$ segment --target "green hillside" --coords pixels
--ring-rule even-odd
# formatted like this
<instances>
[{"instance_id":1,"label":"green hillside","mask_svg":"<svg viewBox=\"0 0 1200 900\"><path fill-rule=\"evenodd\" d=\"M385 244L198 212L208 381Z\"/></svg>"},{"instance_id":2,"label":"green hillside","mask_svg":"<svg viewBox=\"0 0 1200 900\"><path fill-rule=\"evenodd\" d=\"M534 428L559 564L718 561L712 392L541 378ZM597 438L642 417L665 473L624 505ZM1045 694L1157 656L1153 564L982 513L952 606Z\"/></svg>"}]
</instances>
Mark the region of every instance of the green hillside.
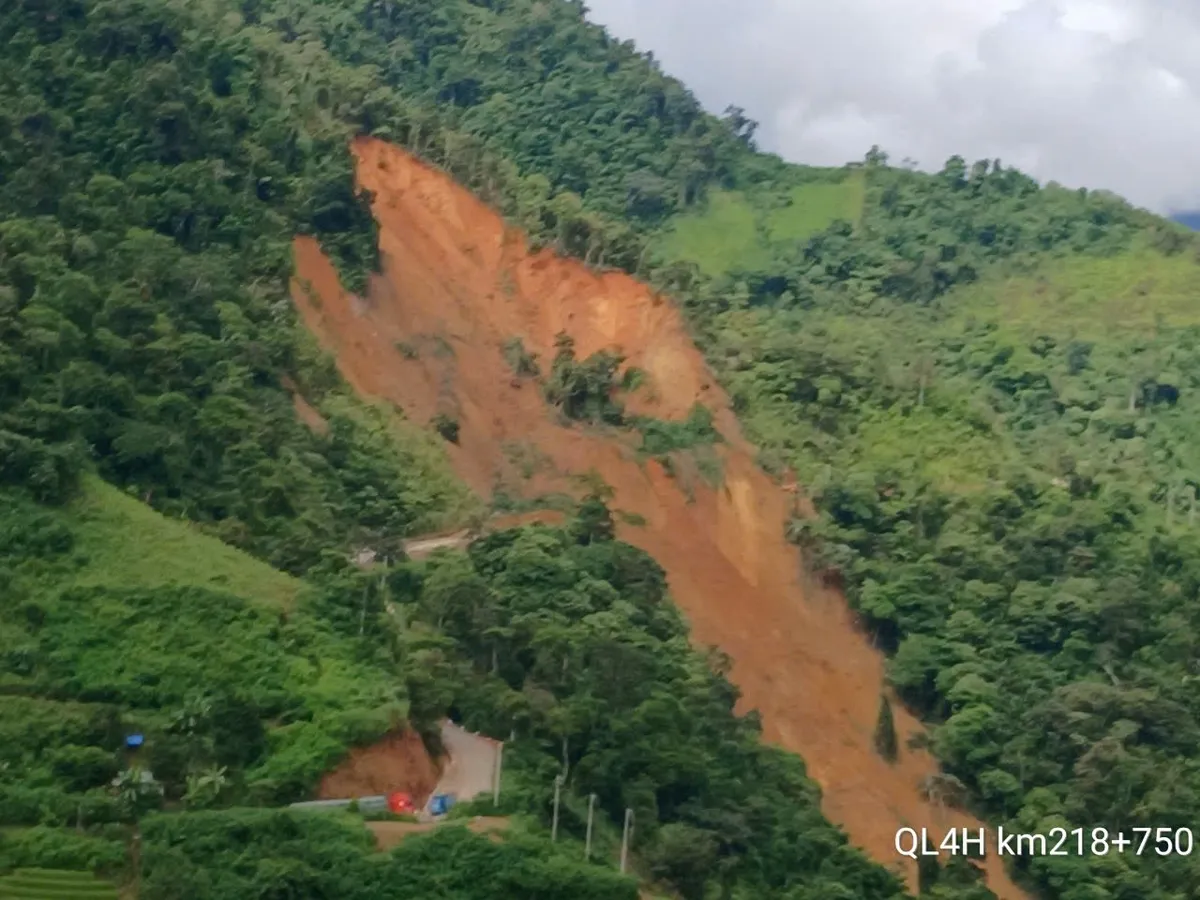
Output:
<instances>
[{"instance_id":1,"label":"green hillside","mask_svg":"<svg viewBox=\"0 0 1200 900\"><path fill-rule=\"evenodd\" d=\"M737 270L758 271L770 264L774 247L789 247L805 241L827 228L835 221L857 222L862 212L864 180L855 172L824 173L820 170L797 170L792 177L816 176L789 189L785 186L771 190L732 191L721 189L712 191L701 207L675 216L665 229L657 249L665 259L693 262L707 276L720 276Z\"/></svg>"},{"instance_id":2,"label":"green hillside","mask_svg":"<svg viewBox=\"0 0 1200 900\"><path fill-rule=\"evenodd\" d=\"M1038 266L1033 272L994 277L954 298L953 311L960 321L976 318L994 321L1001 330L1028 341L1044 334L1062 340L1074 339L1105 342L1149 336L1165 328L1183 329L1200 324L1200 305L1196 301L1197 261L1194 254L1166 254L1148 247L1137 247L1127 252L1100 259L1071 257Z\"/></svg>"},{"instance_id":3,"label":"green hillside","mask_svg":"<svg viewBox=\"0 0 1200 900\"><path fill-rule=\"evenodd\" d=\"M430 441L390 414L358 404L297 324L287 297L293 234L316 234L353 288L361 286L375 259L374 225L353 188L348 139L361 130L402 139L481 190L545 243L633 266L652 232L677 209L695 207L747 146L743 136L703 113L683 88L582 20L577 5L378 5L55 1L4 8L0 29L0 451L0 872L31 867L98 871L154 900L262 896L509 898L633 900L637 882L617 875L611 853L586 866L548 841L552 779L565 757L572 770L561 833L578 848L589 793L610 835L630 806L638 811L637 875L695 899L712 883L727 895L902 897L896 877L863 857L819 812L819 794L798 759L762 746L757 720L733 715L737 694L718 664L693 651L654 561L613 539L612 515L596 496L563 528L494 534L465 554L401 563L400 540L471 510ZM452 830L406 841L384 861L375 857L361 821L289 813L273 808L304 796L351 745L368 743L403 720L429 733L451 712L469 727L508 738L503 813L526 819L525 831L500 845ZM583 167L574 152L540 175L531 163L549 161L534 128L551 107L565 125L589 118L588 145L605 151ZM604 66L609 120L586 113L573 91ZM295 385L330 426L317 433L296 420L288 385ZM361 573L346 558L368 546L392 565ZM134 731L146 739L135 756L121 748ZM130 839L141 834L136 872Z\"/></svg>"},{"instance_id":4,"label":"green hillside","mask_svg":"<svg viewBox=\"0 0 1200 900\"><path fill-rule=\"evenodd\" d=\"M905 702L931 724L933 749L973 810L1015 830L1191 828L1200 816L1200 551L1196 517L1200 261L1194 236L1106 194L1045 186L996 162L952 159L935 175L893 168L878 149L845 170L796 168L754 151L753 126L738 109L714 118L652 61L585 22L578 0L324 1L19 0L0 11L0 653L0 868L87 869L131 881L126 841L138 825L143 898L260 896L633 898L634 881L563 856L545 840L552 776L567 762L569 809L594 792L608 832L637 809L637 873L685 897L894 898L902 887L826 822L799 759L760 746L757 721L732 715L737 690L689 645L653 560L615 541L602 496L590 498L565 528L505 532L423 563L396 562L402 537L461 520L473 507L427 435L355 400L295 321L286 295L294 234L315 234L356 290L378 260L373 221L353 185L348 139L363 132L394 140L452 174L546 246L643 277L675 296L771 470L796 469L820 512L789 532L846 590L890 662L890 678ZM424 836L377 860L359 822L292 815L269 808L307 794L327 766L404 718L426 730L451 711L478 730L517 737L506 760L506 811L526 818L531 836L501 846L456 831ZM1200 881L1199 854L1017 859L1016 874L1047 900L1185 900ZM970 900L989 896L965 862L923 871L926 896ZM297 421L286 384L295 385L330 425L318 434ZM368 546L393 562L380 575L350 568L347 554ZM120 740L133 729L148 738L139 759L124 758Z\"/></svg>"},{"instance_id":5,"label":"green hillside","mask_svg":"<svg viewBox=\"0 0 1200 900\"><path fill-rule=\"evenodd\" d=\"M3 733L2 824L117 823L136 813L143 801L157 804L134 784L110 793L108 783L126 773L150 770L164 799L192 807L239 795L269 801L301 799L348 746L382 734L406 718L407 701L378 663L337 630L335 618L322 610L354 577L331 572L302 589L298 582L179 523L169 521L89 477L79 496L63 508L41 507L15 489L4 490L0 521L0 571L8 601L0 612L5 664L0 672L0 729ZM147 749L133 756L119 753L125 733L144 733Z\"/></svg>"},{"instance_id":6,"label":"green hillside","mask_svg":"<svg viewBox=\"0 0 1200 900\"><path fill-rule=\"evenodd\" d=\"M299 886L315 895L370 898L420 896L455 871L455 898L524 897L534 888L549 898L634 898L637 885L606 867L586 867L549 845L543 822L562 741L572 741L583 780L569 788L562 833L581 840L583 799L591 791L614 820L625 804L659 796L657 818L641 826L659 837L642 846L652 873L692 891L709 878L776 891L800 870L817 891L850 884L860 897L899 898L895 878L863 859L819 814L816 790L797 759L761 745L755 721L732 716L735 691L687 642L685 629L666 598L663 572L641 552L612 540L613 521L599 498L588 502L569 527L500 532L476 543L468 556L452 553L393 567L381 577L329 560L301 584L86 477L79 494L63 507L42 505L18 489L6 489L0 509L0 570L11 602L0 609L0 635L6 648L0 685L0 868L70 867L129 882L128 847L135 821L141 833L141 897L193 897L218 872L229 897ZM483 837L439 835L405 842L381 868L360 821L260 809L299 799L350 745L368 742L405 719L429 730L452 707L470 728L495 731L516 720L529 734L507 751L504 813L529 817L530 828L499 852ZM112 525L141 538L141 562L158 575L132 575L119 565L96 566ZM733 816L749 843L721 847L714 832L688 823L695 817ZM20 870L2 886L13 897L57 887ZM143 733L146 746L134 755L120 750L124 734ZM822 849L797 862L791 835ZM780 807L756 808L755 797L768 789ZM562 654L583 662L565 678ZM577 721L587 728L586 740L561 725ZM629 795L628 780L650 794Z\"/></svg>"},{"instance_id":7,"label":"green hillside","mask_svg":"<svg viewBox=\"0 0 1200 900\"><path fill-rule=\"evenodd\" d=\"M138 500L89 475L67 508L77 526L75 545L82 563L72 579L74 586L106 585L127 588L155 588L181 584L227 591L247 601L285 608L292 606L301 584L293 578L205 534L190 523L163 518Z\"/></svg>"},{"instance_id":8,"label":"green hillside","mask_svg":"<svg viewBox=\"0 0 1200 900\"><path fill-rule=\"evenodd\" d=\"M934 178L869 163L867 204L857 229L835 228L741 279L744 287L709 281L692 290L692 307L708 350L769 467L792 466L812 492L821 518L791 523L792 537L846 583L851 602L892 657L889 676L903 698L932 724L932 748L981 810L1013 829L1044 831L1056 824L1110 829L1191 826L1200 796L1195 765L1200 743L1194 687L1200 656L1193 636L1200 621L1200 522L1195 508L1200 469L1193 436L1199 413L1200 259L1194 237L1105 196L1044 189L988 163L968 171L954 159ZM1051 897L1115 896L1119 885L1140 897L1182 897L1199 872L1186 856L1021 860L1019 872Z\"/></svg>"}]
</instances>

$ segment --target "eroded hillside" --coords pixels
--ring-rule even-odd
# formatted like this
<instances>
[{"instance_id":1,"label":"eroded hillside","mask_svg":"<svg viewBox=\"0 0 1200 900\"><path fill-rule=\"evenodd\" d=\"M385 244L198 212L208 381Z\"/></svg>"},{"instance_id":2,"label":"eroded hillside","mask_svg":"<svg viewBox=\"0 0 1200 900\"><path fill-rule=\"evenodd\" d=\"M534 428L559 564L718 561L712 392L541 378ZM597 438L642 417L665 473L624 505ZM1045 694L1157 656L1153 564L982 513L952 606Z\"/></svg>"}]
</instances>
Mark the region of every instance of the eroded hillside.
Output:
<instances>
[{"instance_id":1,"label":"eroded hillside","mask_svg":"<svg viewBox=\"0 0 1200 900\"><path fill-rule=\"evenodd\" d=\"M342 291L332 266L312 239L297 239L295 298L305 320L359 393L393 402L422 424L442 412L457 419L461 432L449 452L460 475L482 494L518 483L527 494L572 488L570 476L595 471L616 491L611 505L645 524L622 524L619 537L648 551L665 568L674 598L689 618L697 643L717 645L732 658L732 678L742 691L742 706L762 713L765 737L801 754L824 792L823 810L881 863L899 865L892 841L898 826L979 826L961 814L936 809L924 800L919 785L937 766L925 752L905 749L891 766L872 750L872 733L883 682L883 661L856 627L840 595L807 583L796 549L784 540L783 525L794 499L759 470L727 403L671 304L625 274L598 274L548 251L529 253L524 238L465 190L395 147L365 138L355 144L360 184L374 194L384 269L363 298ZM718 447L724 475L718 488L672 476L654 461L641 461L618 436L558 423L534 383L516 379L503 354L504 343L517 336L544 362L552 356L555 335L564 330L574 338L579 355L616 347L649 377L630 402L638 411L666 419L682 419L696 401L710 408L726 442ZM988 884L1003 899L1022 896L992 858ZM897 721L902 749L918 725L901 711ZM515 457L537 458L536 472L516 473Z\"/></svg>"}]
</instances>

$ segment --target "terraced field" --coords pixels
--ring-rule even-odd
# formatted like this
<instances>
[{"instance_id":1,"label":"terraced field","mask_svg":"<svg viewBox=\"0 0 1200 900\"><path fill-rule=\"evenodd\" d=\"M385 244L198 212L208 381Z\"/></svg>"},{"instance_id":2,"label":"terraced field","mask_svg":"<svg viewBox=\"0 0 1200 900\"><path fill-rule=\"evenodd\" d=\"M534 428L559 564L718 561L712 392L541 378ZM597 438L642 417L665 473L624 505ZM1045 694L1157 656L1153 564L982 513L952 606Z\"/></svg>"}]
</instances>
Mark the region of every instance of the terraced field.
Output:
<instances>
[{"instance_id":1,"label":"terraced field","mask_svg":"<svg viewBox=\"0 0 1200 900\"><path fill-rule=\"evenodd\" d=\"M0 878L0 897L4 900L118 900L117 888L111 883L100 880L90 873L77 871L42 869L18 869L13 874Z\"/></svg>"}]
</instances>

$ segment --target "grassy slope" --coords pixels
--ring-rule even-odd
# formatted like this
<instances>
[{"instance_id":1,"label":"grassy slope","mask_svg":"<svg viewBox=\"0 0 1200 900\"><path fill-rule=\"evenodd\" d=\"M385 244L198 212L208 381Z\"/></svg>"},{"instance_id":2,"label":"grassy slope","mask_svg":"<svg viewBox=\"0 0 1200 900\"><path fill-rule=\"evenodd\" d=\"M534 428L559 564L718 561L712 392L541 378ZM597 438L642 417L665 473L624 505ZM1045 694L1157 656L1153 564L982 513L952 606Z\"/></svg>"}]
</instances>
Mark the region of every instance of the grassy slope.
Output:
<instances>
[{"instance_id":1,"label":"grassy slope","mask_svg":"<svg viewBox=\"0 0 1200 900\"><path fill-rule=\"evenodd\" d=\"M852 173L839 183L811 183L794 187L787 196L790 202L785 206L772 209L765 216L768 233L773 241L802 240L823 230L835 220L857 221L864 201L865 182L860 173Z\"/></svg>"},{"instance_id":2,"label":"grassy slope","mask_svg":"<svg viewBox=\"0 0 1200 900\"><path fill-rule=\"evenodd\" d=\"M80 495L69 508L78 523L77 548L88 560L73 579L76 584L150 588L171 584L191 585L226 590L244 599L276 606L291 605L301 584L297 580L205 534L186 522L167 519L137 500L96 478L88 478Z\"/></svg>"},{"instance_id":3,"label":"grassy slope","mask_svg":"<svg viewBox=\"0 0 1200 900\"><path fill-rule=\"evenodd\" d=\"M678 217L663 238L662 250L668 258L679 258L693 261L706 273L715 275L727 271L737 264L751 265L765 263L767 256L766 249L759 242L755 234L755 213L745 196L739 192L713 192L704 211Z\"/></svg>"},{"instance_id":4,"label":"grassy slope","mask_svg":"<svg viewBox=\"0 0 1200 900\"><path fill-rule=\"evenodd\" d=\"M856 221L861 213L864 196L864 183L860 173L850 173L837 182L813 181L776 191L714 191L703 209L677 217L663 233L659 249L667 258L694 261L704 273L716 276L737 268L752 268L766 264L770 260L769 244L803 241L826 228L837 219ZM809 170L797 169L797 178Z\"/></svg>"},{"instance_id":5,"label":"grassy slope","mask_svg":"<svg viewBox=\"0 0 1200 900\"><path fill-rule=\"evenodd\" d=\"M74 533L76 568L44 571L39 581L42 589L49 592L72 587L104 586L126 588L154 588L168 586L190 586L222 590L253 603L274 607L291 605L300 587L299 581L203 533L188 523L170 520L95 476L85 476L80 492L61 516ZM116 896L112 885L84 873L27 870L0 880L0 897L27 898L62 895L52 890L87 888L76 892L81 896ZM85 721L93 709L89 704L30 697L5 703L22 703L26 712L36 707L59 719ZM3 828L3 835L15 836L29 829L18 827ZM64 883L49 884L56 877ZM65 828L64 837L75 833Z\"/></svg>"}]
</instances>

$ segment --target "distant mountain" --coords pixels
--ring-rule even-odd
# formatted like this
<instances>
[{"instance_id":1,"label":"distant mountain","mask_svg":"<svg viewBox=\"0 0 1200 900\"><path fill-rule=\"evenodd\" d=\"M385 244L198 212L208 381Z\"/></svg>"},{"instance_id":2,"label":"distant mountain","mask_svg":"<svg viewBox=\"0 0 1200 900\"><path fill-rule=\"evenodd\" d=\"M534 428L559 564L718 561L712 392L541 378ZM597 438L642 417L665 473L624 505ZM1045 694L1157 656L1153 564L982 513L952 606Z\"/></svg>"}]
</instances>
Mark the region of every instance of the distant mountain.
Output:
<instances>
[{"instance_id":1,"label":"distant mountain","mask_svg":"<svg viewBox=\"0 0 1200 900\"><path fill-rule=\"evenodd\" d=\"M1200 211L1189 212L1176 214L1171 217L1173 221L1180 223L1194 230L1200 231Z\"/></svg>"}]
</instances>

